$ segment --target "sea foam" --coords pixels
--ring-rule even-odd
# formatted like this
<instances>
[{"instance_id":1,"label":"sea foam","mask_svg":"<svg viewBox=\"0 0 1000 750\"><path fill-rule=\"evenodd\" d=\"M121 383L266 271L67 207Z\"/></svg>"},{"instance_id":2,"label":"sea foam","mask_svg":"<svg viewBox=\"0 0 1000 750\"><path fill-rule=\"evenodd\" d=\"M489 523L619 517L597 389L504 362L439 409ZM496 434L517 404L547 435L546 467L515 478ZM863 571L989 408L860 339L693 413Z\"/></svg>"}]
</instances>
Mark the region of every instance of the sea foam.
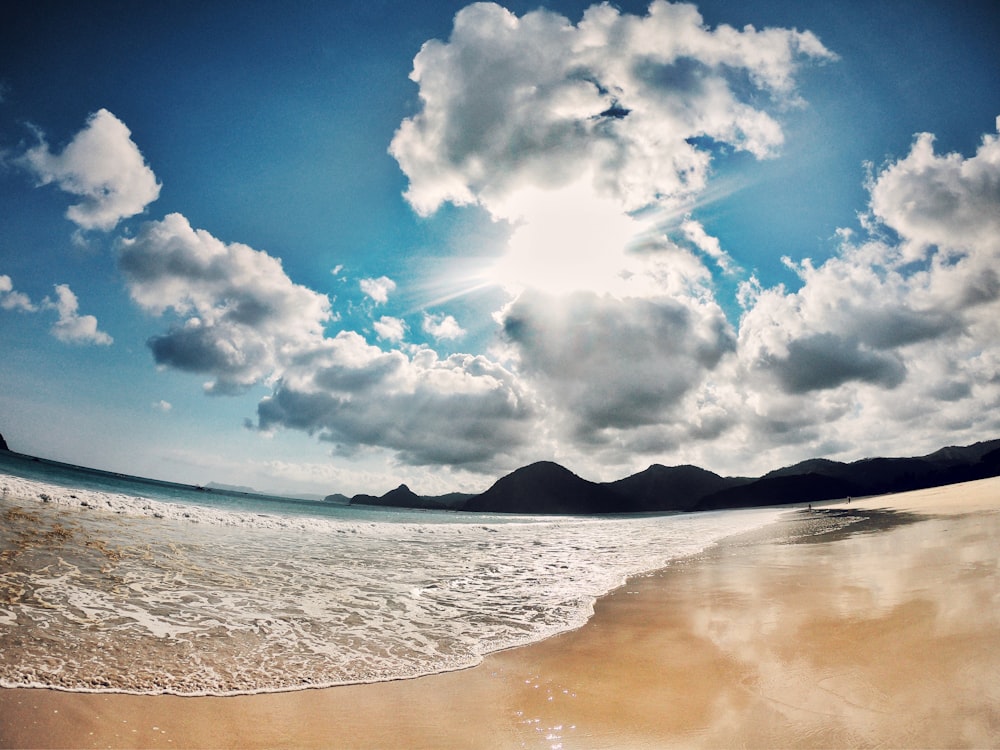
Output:
<instances>
[{"instance_id":1,"label":"sea foam","mask_svg":"<svg viewBox=\"0 0 1000 750\"><path fill-rule=\"evenodd\" d=\"M696 553L724 537L772 523L783 511L776 509L633 517L507 517L449 513L353 512L319 507L316 514L246 511L62 486L0 473L3 566L0 570L0 684L86 691L231 695L406 678L475 665L486 653L536 641L580 626L591 616L595 600L634 576Z\"/></svg>"}]
</instances>

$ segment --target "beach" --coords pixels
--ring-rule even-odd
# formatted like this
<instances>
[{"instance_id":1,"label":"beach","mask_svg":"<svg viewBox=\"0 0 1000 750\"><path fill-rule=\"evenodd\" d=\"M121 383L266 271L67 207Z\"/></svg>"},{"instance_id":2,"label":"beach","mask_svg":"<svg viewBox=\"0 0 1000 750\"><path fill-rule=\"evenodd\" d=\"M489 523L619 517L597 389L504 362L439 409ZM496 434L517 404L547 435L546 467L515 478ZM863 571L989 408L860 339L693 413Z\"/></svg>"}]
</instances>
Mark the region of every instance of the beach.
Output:
<instances>
[{"instance_id":1,"label":"beach","mask_svg":"<svg viewBox=\"0 0 1000 750\"><path fill-rule=\"evenodd\" d=\"M494 653L474 668L393 682L236 697L182 697L76 693L36 689L0 689L0 747L40 747L637 748L690 747L989 747L1000 742L1000 478L907 493L828 504L792 512L767 529L736 537L657 572L636 578L596 603L594 615L582 628L527 646ZM852 513L865 519L838 531L812 536L804 533L812 515Z\"/></svg>"}]
</instances>

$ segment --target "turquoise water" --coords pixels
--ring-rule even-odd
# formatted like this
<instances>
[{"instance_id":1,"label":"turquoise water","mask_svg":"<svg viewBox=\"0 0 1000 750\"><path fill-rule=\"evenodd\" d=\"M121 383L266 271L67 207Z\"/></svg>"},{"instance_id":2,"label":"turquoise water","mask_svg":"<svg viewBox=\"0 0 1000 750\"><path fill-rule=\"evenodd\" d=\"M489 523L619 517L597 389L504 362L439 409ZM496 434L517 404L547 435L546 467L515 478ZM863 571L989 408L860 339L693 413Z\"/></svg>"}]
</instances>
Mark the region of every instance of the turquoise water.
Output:
<instances>
[{"instance_id":1,"label":"turquoise water","mask_svg":"<svg viewBox=\"0 0 1000 750\"><path fill-rule=\"evenodd\" d=\"M784 511L771 509L625 518L514 516L353 508L315 502L221 492L119 476L11 456L0 456L0 684L74 690L197 695L250 693L397 679L472 666L488 652L529 643L582 625L592 613L594 600L631 576L662 567L730 535L771 523Z\"/></svg>"},{"instance_id":2,"label":"turquoise water","mask_svg":"<svg viewBox=\"0 0 1000 750\"><path fill-rule=\"evenodd\" d=\"M385 520L399 520L419 514L402 510L389 518L378 509L277 496L200 487L120 474L14 453L0 451L0 472L54 484L67 488L76 488L105 493L133 495L180 504L186 504L245 512L275 513L325 517L353 517L362 518L374 515Z\"/></svg>"}]
</instances>

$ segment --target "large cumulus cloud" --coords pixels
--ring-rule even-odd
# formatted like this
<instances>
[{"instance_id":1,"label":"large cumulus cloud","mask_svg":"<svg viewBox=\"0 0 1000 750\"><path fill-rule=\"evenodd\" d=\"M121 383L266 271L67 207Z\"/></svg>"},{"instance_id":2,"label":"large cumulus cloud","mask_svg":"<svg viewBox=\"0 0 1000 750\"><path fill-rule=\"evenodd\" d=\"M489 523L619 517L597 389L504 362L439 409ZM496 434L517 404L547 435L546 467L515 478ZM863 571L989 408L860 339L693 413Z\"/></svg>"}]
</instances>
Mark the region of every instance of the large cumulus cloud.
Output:
<instances>
[{"instance_id":1,"label":"large cumulus cloud","mask_svg":"<svg viewBox=\"0 0 1000 750\"><path fill-rule=\"evenodd\" d=\"M741 352L752 366L772 369L783 382L809 390L834 387L850 379L870 380L892 388L903 381L899 374L890 374L910 352L939 339L954 342L969 335L987 345L1000 289L995 268L1000 256L1000 144L996 135L986 136L976 154L968 159L958 154L934 155L930 134L919 134L908 154L880 170L871 181L870 221L877 235L880 226L898 233L899 242L876 238L857 244L846 238L840 254L817 267L807 260L797 264L786 261L799 275L803 287L792 293L781 287L749 291L753 301L740 326ZM801 354L811 349L825 349L826 374L808 372L808 357Z\"/></svg>"},{"instance_id":2,"label":"large cumulus cloud","mask_svg":"<svg viewBox=\"0 0 1000 750\"><path fill-rule=\"evenodd\" d=\"M615 450L654 451L692 439L713 440L740 423L742 403L730 380L738 369L737 335L713 295L710 273L693 248L731 271L726 251L696 221L683 222L687 249L632 212L643 207L682 208L706 186L714 147L721 143L761 158L775 155L784 138L773 112L796 102L794 75L802 62L833 57L813 35L793 30L707 27L694 7L657 1L643 17L623 14L606 5L593 6L576 25L544 9L519 18L495 4L475 4L458 13L448 42L429 41L414 60L413 78L420 86L420 110L402 123L389 148L410 181L406 196L418 213L430 214L445 202L483 205L495 218L513 221L509 248L497 265L512 297L496 315L504 346L491 356L458 354L442 359L431 348L402 344L408 325L388 314L372 325L386 351L348 330L330 336L325 329L334 320L327 298L291 282L275 258L243 245L224 243L175 214L143 226L135 238L121 241L120 265L134 300L149 312L174 316L168 330L148 341L155 358L163 366L209 375L212 393L235 393L262 381L273 389L258 405L258 429L301 429L336 444L343 453L362 447L389 449L405 462L490 468L550 453L565 455ZM361 290L377 305L387 305L396 282L383 277L361 280ZM900 372L874 361L857 370L858 376L888 381ZM453 316L449 328L423 326L432 336L458 335Z\"/></svg>"},{"instance_id":3,"label":"large cumulus cloud","mask_svg":"<svg viewBox=\"0 0 1000 750\"><path fill-rule=\"evenodd\" d=\"M429 348L416 348L410 353L373 347L358 333L343 330L331 338L325 330L333 318L328 298L291 281L277 258L239 243L225 243L203 230L194 229L180 214L170 214L161 221L145 223L134 238L121 239L119 265L134 301L149 312L176 318L167 330L147 342L158 365L211 376L205 390L215 394L233 394L259 383L269 384L273 391L259 403L257 428L267 431L283 428L303 430L339 445L344 453L364 446L387 448L407 463L486 464L526 442L525 424L534 416L530 398L508 370L483 357L458 354L442 360ZM404 331L401 321L384 316L375 326L383 338L397 343Z\"/></svg>"},{"instance_id":4,"label":"large cumulus cloud","mask_svg":"<svg viewBox=\"0 0 1000 750\"><path fill-rule=\"evenodd\" d=\"M457 13L449 39L427 41L415 59L411 78L419 85L420 109L400 125L389 149L408 178L407 199L419 214L431 214L444 203L481 205L495 218L512 222L510 241L492 272L513 296L496 316L513 370L545 404L546 430L564 450L605 450L609 445L649 452L694 436L718 435L738 417L727 416L714 392L721 362L735 359L736 334L713 295L711 274L694 249L730 273L733 264L714 238L695 220L683 221L682 238L694 248L681 246L636 210L681 213L706 186L713 154L720 143L762 159L776 155L785 137L774 113L798 103L794 81L801 64L835 58L812 33L786 29L708 28L694 6L655 1L643 16L623 13L606 4L591 6L576 25L556 12L538 10L519 17L495 3L475 3Z\"/></svg>"},{"instance_id":5,"label":"large cumulus cloud","mask_svg":"<svg viewBox=\"0 0 1000 750\"><path fill-rule=\"evenodd\" d=\"M841 450L860 443L890 445L899 436L924 446L946 434L959 434L971 439L992 434L1000 425L993 413L1000 400L1000 287L995 270L1000 259L1000 144L997 134L986 135L974 155L935 154L930 133L917 135L909 153L877 170L870 179L870 204L865 223L869 236L857 240L846 232L840 253L817 267L807 260L788 264L800 275L801 287L793 292L782 286L764 289L752 281L744 287L746 309L739 328L739 357L748 392L743 423L766 441L821 445L824 440ZM800 421L787 430L789 423L782 418L791 413Z\"/></svg>"},{"instance_id":6,"label":"large cumulus cloud","mask_svg":"<svg viewBox=\"0 0 1000 750\"><path fill-rule=\"evenodd\" d=\"M485 357L459 354L441 360L431 349L419 349L411 356L370 346L359 334L345 331L300 357L284 372L271 395L261 401L258 408L259 427L266 430L278 426L306 430L349 451L359 446L390 448L406 464L488 465L506 454L508 458L529 440L527 426L534 415L530 397L511 372Z\"/></svg>"},{"instance_id":7,"label":"large cumulus cloud","mask_svg":"<svg viewBox=\"0 0 1000 750\"><path fill-rule=\"evenodd\" d=\"M280 371L297 353L320 345L331 311L328 297L291 282L278 259L240 243L227 244L203 230L194 229L181 214L170 214L160 221L146 222L135 237L121 239L119 262L133 301L157 316L171 310L177 319L167 332L153 337L148 343L158 364L214 377L207 386L209 393L235 393Z\"/></svg>"},{"instance_id":8,"label":"large cumulus cloud","mask_svg":"<svg viewBox=\"0 0 1000 750\"><path fill-rule=\"evenodd\" d=\"M989 251L995 249L1000 230L1000 153L1000 143L995 133L984 136L975 156L968 159L957 153L941 155L934 153L934 134L922 133L916 137L909 155L883 169L871 186L871 210L874 216L899 233L912 248L908 256L917 256L933 246L950 251Z\"/></svg>"},{"instance_id":9,"label":"large cumulus cloud","mask_svg":"<svg viewBox=\"0 0 1000 750\"><path fill-rule=\"evenodd\" d=\"M803 59L833 57L812 33L781 29L708 29L694 6L655 1L645 16L624 15L607 4L591 6L577 25L560 15L543 9L519 17L498 5L478 2L457 13L449 41L427 41L415 59L411 78L420 85L421 111L401 124L390 147L410 181L406 196L419 213L431 213L443 203L481 203L496 215L510 216L509 199L527 185L550 188L568 185L586 176L601 193L615 197L627 210L694 193L705 187L711 153L695 139L711 139L762 157L771 155L784 139L779 125L758 102L793 101L794 73Z\"/></svg>"},{"instance_id":10,"label":"large cumulus cloud","mask_svg":"<svg viewBox=\"0 0 1000 750\"><path fill-rule=\"evenodd\" d=\"M620 298L581 291L560 300L533 290L520 295L505 311L503 318L504 335L515 346L521 374L540 383L540 390L553 410L567 415L577 438L594 442L610 431L661 423L670 410L716 366L723 355L735 349L735 335L718 306L692 306L670 298Z\"/></svg>"}]
</instances>

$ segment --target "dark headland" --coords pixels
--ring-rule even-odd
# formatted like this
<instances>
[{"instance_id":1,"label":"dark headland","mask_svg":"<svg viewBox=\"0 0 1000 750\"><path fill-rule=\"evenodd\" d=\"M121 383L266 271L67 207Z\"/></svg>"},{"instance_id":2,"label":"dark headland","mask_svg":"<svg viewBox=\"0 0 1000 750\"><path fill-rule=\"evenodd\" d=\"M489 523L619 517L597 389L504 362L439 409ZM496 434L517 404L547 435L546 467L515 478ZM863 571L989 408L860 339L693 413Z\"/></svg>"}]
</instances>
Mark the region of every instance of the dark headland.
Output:
<instances>
[{"instance_id":1,"label":"dark headland","mask_svg":"<svg viewBox=\"0 0 1000 750\"><path fill-rule=\"evenodd\" d=\"M996 476L1000 476L1000 439L959 447L946 447L925 456L906 458L868 458L849 463L814 458L755 477L725 477L691 465L670 467L655 464L640 473L612 482L598 483L585 480L559 464L544 461L522 467L496 481L487 491L477 495L455 493L439 496L419 496L403 485L381 496L357 495L349 499L349 504L402 508L439 509L501 513L547 514L608 514L710 510L804 503L908 491ZM344 502L344 495L332 495L329 500Z\"/></svg>"}]
</instances>

